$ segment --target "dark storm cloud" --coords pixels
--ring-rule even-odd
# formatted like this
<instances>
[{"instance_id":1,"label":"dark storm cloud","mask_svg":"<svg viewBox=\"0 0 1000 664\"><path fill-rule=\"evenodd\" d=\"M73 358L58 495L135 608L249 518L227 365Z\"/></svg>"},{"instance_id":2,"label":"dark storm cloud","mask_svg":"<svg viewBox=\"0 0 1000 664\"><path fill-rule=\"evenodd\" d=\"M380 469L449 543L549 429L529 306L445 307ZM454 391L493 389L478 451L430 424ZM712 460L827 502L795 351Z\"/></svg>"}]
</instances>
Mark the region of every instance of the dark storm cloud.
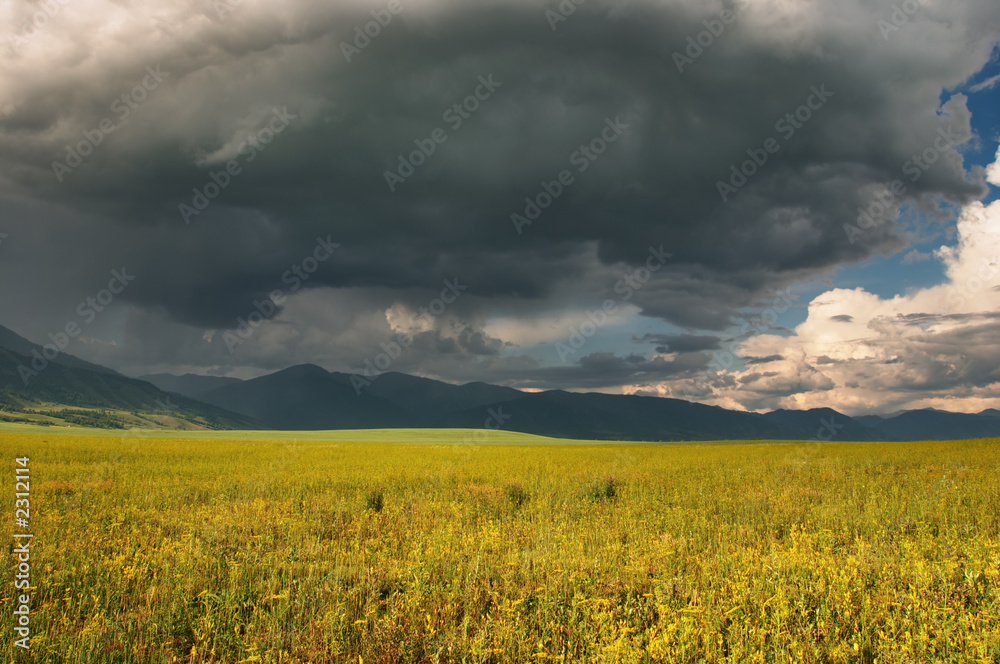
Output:
<instances>
[{"instance_id":1,"label":"dark storm cloud","mask_svg":"<svg viewBox=\"0 0 1000 664\"><path fill-rule=\"evenodd\" d=\"M642 338L633 340L640 342L648 342L656 345L656 351L660 353L687 353L720 349L720 339L714 336L685 334L677 335L655 334L646 334Z\"/></svg>"},{"instance_id":2,"label":"dark storm cloud","mask_svg":"<svg viewBox=\"0 0 1000 664\"><path fill-rule=\"evenodd\" d=\"M531 388L546 389L557 389L569 386L579 389L595 389L663 381L674 377L691 375L708 365L708 358L700 355L685 355L673 361L656 358L650 360L638 355L622 356L609 352L596 352L582 357L577 363L564 366L548 367L544 366L530 367L517 362L495 364L490 367L490 374L499 381Z\"/></svg>"},{"instance_id":3,"label":"dark storm cloud","mask_svg":"<svg viewBox=\"0 0 1000 664\"><path fill-rule=\"evenodd\" d=\"M727 4L588 1L553 32L540 2L410 4L348 64L340 47L377 5L282 4L282 11L246 4L221 17L205 4L172 7L176 28L118 7L124 37L116 41L86 30L73 32L69 17L10 58L2 70L7 102L0 106L3 232L22 237L20 257L0 264L4 282L32 277L29 295L10 295L4 302L11 318L31 319L36 298L69 303L112 268L128 264L138 277L122 300L194 327L230 328L253 301L284 285L282 275L328 235L343 248L302 287L385 288L380 304L427 302L445 278L461 277L471 290L460 308L488 311L492 301L548 301L557 290L608 264L642 265L650 246L664 246L674 257L629 299L645 313L690 329L723 330L739 308L756 304L772 290L907 244L890 223L878 225L853 244L843 229L910 160L949 128L967 136L970 117L961 94L939 107L942 89L959 86L986 62L1000 22L1000 5L986 1L930 8L886 41L875 23L891 13L891 2L752 5L681 73L671 58ZM965 173L951 148L908 189L907 197L938 196L959 204L981 196L985 186ZM52 166L107 118L120 121L113 103L147 81L151 66L163 79L60 183ZM575 178L557 200L518 235L510 219L566 168ZM773 136L781 148L725 202L716 185ZM384 175L440 128L448 138L392 192ZM240 169L205 210L184 224L178 205L191 205L232 158ZM627 129L582 173L572 159L617 117ZM471 328L464 338L445 337L426 352L453 353L456 342L475 355L495 355L500 347ZM787 139L775 122L800 108L818 87L833 94ZM486 98L458 126L442 114L478 91ZM288 125L260 150L246 147L276 116L289 117ZM584 365L555 371L568 380L591 380ZM620 297L607 285L597 296Z\"/></svg>"},{"instance_id":4,"label":"dark storm cloud","mask_svg":"<svg viewBox=\"0 0 1000 664\"><path fill-rule=\"evenodd\" d=\"M781 355L774 354L776 355L772 355L761 357L743 357L742 360L747 365L765 364L780 361L786 359Z\"/></svg>"}]
</instances>

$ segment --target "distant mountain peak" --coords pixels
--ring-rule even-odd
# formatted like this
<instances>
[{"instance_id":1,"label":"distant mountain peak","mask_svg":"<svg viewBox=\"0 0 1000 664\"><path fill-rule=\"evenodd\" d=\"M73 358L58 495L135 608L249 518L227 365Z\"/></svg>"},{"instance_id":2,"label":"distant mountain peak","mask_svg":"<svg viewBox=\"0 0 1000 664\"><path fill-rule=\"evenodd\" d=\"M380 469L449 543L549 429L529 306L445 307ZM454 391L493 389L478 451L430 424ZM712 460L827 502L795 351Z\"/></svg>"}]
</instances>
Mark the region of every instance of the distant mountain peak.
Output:
<instances>
[{"instance_id":1,"label":"distant mountain peak","mask_svg":"<svg viewBox=\"0 0 1000 664\"><path fill-rule=\"evenodd\" d=\"M285 377L308 376L312 375L323 376L327 376L331 375L329 371L317 365L308 363L295 365L269 375L279 375Z\"/></svg>"}]
</instances>

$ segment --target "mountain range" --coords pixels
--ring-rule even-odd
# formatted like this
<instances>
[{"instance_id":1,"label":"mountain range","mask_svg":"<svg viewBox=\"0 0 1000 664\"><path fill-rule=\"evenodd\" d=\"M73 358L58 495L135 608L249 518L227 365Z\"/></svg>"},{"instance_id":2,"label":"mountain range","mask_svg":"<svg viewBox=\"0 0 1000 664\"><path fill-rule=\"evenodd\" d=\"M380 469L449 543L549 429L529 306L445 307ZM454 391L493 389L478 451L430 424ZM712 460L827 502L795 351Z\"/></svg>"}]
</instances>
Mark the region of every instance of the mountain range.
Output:
<instances>
[{"instance_id":1,"label":"mountain range","mask_svg":"<svg viewBox=\"0 0 1000 664\"><path fill-rule=\"evenodd\" d=\"M530 392L478 382L459 385L390 371L368 380L356 389L351 376L308 364L296 366L250 380L214 376L155 374L133 378L61 353L25 386L18 367L31 365L33 351L41 353L41 347L0 326L0 421L148 428L222 428L304 430L387 428L493 428L562 438L651 441L747 439L861 441L943 440L1000 436L1000 412L993 408L974 415L928 409L853 418L826 407L804 411L779 410L766 413L741 412L674 399L560 391Z\"/></svg>"},{"instance_id":2,"label":"mountain range","mask_svg":"<svg viewBox=\"0 0 1000 664\"><path fill-rule=\"evenodd\" d=\"M901 412L889 417L869 416L853 418L828 408L801 411L779 410L761 414L736 411L679 400L656 397L567 392L559 390L531 393L484 383L459 385L393 372L384 373L356 392L349 374L331 372L314 365L300 365L250 380L216 379L219 385L206 391L204 377L142 377L156 385L262 421L276 429L305 430L412 427L477 428L489 427L553 437L607 440L813 439L851 441L883 441L970 438L1000 436L1000 416L994 411L972 414L927 410Z\"/></svg>"}]
</instances>

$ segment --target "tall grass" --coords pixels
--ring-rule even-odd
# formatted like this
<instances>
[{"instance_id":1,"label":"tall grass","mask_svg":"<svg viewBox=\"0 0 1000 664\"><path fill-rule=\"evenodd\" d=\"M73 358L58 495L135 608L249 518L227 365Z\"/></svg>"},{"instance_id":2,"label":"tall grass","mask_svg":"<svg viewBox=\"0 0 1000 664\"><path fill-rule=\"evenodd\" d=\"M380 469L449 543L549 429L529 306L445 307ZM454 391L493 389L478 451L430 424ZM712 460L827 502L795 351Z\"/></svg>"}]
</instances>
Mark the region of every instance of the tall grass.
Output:
<instances>
[{"instance_id":1,"label":"tall grass","mask_svg":"<svg viewBox=\"0 0 1000 664\"><path fill-rule=\"evenodd\" d=\"M0 450L12 468L15 454L32 456L33 662L541 662L1000 662L1000 444L997 440L892 444L591 446L476 446L100 437L0 434ZM12 565L7 564L0 612L12 616ZM15 659L9 625L0 632L4 661ZM0 533L9 542L10 518Z\"/></svg>"}]
</instances>

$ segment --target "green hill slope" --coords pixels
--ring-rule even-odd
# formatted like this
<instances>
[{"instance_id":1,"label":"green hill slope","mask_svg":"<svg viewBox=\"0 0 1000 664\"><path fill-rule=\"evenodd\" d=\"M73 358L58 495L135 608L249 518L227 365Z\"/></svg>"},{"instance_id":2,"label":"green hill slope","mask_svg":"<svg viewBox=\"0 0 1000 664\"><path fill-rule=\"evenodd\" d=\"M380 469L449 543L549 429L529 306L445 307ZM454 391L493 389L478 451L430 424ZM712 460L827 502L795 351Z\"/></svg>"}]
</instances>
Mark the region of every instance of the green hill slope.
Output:
<instances>
[{"instance_id":1,"label":"green hill slope","mask_svg":"<svg viewBox=\"0 0 1000 664\"><path fill-rule=\"evenodd\" d=\"M51 362L45 369L25 383L18 371L20 365L29 365L31 358L0 347L0 421L56 425L67 425L115 429L124 428L223 429L267 429L265 425L251 418L181 396L167 394L149 383L116 375Z\"/></svg>"}]
</instances>

